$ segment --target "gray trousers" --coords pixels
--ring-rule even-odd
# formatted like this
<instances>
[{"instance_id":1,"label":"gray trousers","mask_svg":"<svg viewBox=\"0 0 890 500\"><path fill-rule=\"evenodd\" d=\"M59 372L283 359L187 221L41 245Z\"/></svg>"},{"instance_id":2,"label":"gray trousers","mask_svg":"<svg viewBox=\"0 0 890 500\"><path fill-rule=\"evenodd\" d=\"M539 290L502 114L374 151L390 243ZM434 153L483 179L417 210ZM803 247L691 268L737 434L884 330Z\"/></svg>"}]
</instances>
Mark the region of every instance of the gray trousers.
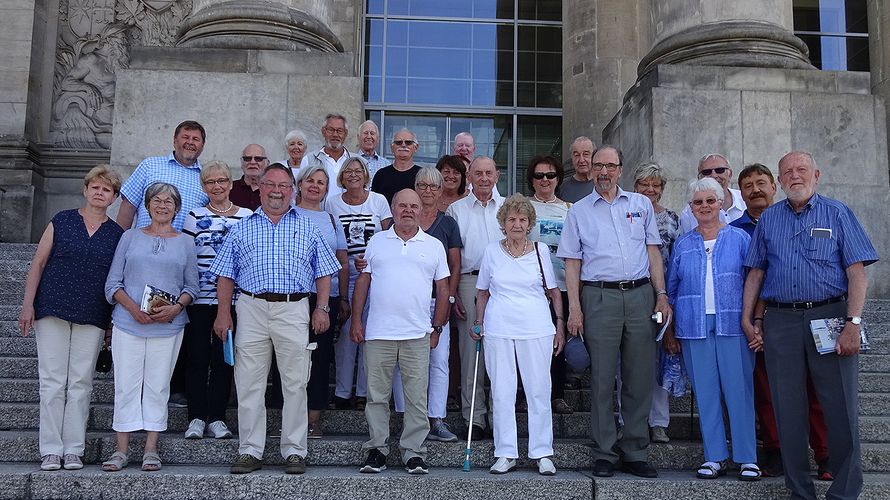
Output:
<instances>
[{"instance_id":1,"label":"gray trousers","mask_svg":"<svg viewBox=\"0 0 890 500\"><path fill-rule=\"evenodd\" d=\"M816 350L809 326L809 320L815 319L846 316L846 302L839 302L804 311L781 309L768 309L764 321L764 353L780 440L786 485L791 491L791 498L816 499L815 488L810 473L808 443L809 426L806 375L810 374L823 410L828 431L829 466L835 478L825 496L829 499L856 499L862 490L863 476L860 454L858 415L858 355L841 357L833 353L820 355Z\"/></svg>"},{"instance_id":2,"label":"gray trousers","mask_svg":"<svg viewBox=\"0 0 890 500\"><path fill-rule=\"evenodd\" d=\"M458 332L458 344L461 372L460 382L461 402L461 410L464 421L469 424L471 404L474 398L475 402L473 417L473 425L477 425L484 429L488 428L487 416L488 410L485 391L485 367L484 340L479 358L479 363L474 392L474 372L476 357L476 342L468 335L476 318L475 300L477 291L476 286L478 276L467 273L461 275L458 292L466 312L466 320L456 320Z\"/></svg>"},{"instance_id":3,"label":"gray trousers","mask_svg":"<svg viewBox=\"0 0 890 500\"><path fill-rule=\"evenodd\" d=\"M584 330L585 340L591 359L591 435L593 442L593 459L604 459L614 464L620 459L627 461L648 461L649 430L648 419L651 404L654 375L655 342L656 332L650 317L654 308L654 292L650 283L627 291L584 286L581 292L581 303L584 315ZM617 439L612 397L619 354L623 368L621 375L623 384L620 396L624 426L624 436L617 446L620 456L614 449Z\"/></svg>"}]
</instances>

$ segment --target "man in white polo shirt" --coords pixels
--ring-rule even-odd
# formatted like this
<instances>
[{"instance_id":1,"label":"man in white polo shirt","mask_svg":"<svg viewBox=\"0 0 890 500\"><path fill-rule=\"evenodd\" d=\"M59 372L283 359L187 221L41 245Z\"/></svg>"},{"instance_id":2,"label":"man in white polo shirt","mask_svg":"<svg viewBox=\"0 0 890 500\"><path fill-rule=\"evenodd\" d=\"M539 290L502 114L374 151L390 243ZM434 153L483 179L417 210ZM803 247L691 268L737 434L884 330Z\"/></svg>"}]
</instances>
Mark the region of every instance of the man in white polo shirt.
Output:
<instances>
[{"instance_id":1,"label":"man in white polo shirt","mask_svg":"<svg viewBox=\"0 0 890 500\"><path fill-rule=\"evenodd\" d=\"M423 232L419 226L421 203L419 196L411 189L404 189L394 196L392 204L394 223L390 229L376 234L369 240L364 257L368 264L356 280L352 304L353 310L362 311L367 300L371 300L366 327L362 324L360 315L353 318L349 334L354 342L363 343L367 378L367 403L365 409L370 438L361 448L368 455L361 472L376 473L386 469L390 422L390 401L394 368L397 362L402 374L405 403L405 411L399 449L407 471L412 474L427 474L425 439L429 432L427 397L429 370L429 351L437 345L449 312L447 279L450 275L444 248L439 240ZM429 306L432 295L431 282L436 288L436 303L431 325Z\"/></svg>"}]
</instances>

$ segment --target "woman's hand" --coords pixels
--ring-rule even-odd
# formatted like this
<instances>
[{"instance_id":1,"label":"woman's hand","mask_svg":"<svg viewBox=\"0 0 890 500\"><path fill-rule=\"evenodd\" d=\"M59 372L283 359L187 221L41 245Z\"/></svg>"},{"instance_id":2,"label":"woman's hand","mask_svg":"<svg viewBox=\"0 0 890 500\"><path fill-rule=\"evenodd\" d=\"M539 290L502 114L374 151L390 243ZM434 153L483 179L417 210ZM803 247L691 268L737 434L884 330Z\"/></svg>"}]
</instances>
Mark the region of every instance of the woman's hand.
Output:
<instances>
[{"instance_id":1,"label":"woman's hand","mask_svg":"<svg viewBox=\"0 0 890 500\"><path fill-rule=\"evenodd\" d=\"M27 337L34 324L34 317L35 315L33 305L23 305L21 313L19 319L19 325L21 330L21 334L23 337Z\"/></svg>"},{"instance_id":2,"label":"woman's hand","mask_svg":"<svg viewBox=\"0 0 890 500\"><path fill-rule=\"evenodd\" d=\"M481 340L484 335L484 327L481 322L472 326L469 331L469 336L475 341ZM479 333L477 334L474 332L478 329Z\"/></svg>"},{"instance_id":3,"label":"woman's hand","mask_svg":"<svg viewBox=\"0 0 890 500\"><path fill-rule=\"evenodd\" d=\"M748 341L748 347L755 352L762 351L763 347L762 331L758 325L757 321L754 322L742 320L742 329Z\"/></svg>"},{"instance_id":4,"label":"woman's hand","mask_svg":"<svg viewBox=\"0 0 890 500\"><path fill-rule=\"evenodd\" d=\"M183 311L183 307L175 302L174 304L162 306L157 306L152 310L153 312L149 315L151 320L158 323L170 323Z\"/></svg>"},{"instance_id":5,"label":"woman's hand","mask_svg":"<svg viewBox=\"0 0 890 500\"><path fill-rule=\"evenodd\" d=\"M564 327L560 326L563 322L559 321L558 322L557 330L553 340L554 357L558 356L563 350L566 342L565 338Z\"/></svg>"}]
</instances>

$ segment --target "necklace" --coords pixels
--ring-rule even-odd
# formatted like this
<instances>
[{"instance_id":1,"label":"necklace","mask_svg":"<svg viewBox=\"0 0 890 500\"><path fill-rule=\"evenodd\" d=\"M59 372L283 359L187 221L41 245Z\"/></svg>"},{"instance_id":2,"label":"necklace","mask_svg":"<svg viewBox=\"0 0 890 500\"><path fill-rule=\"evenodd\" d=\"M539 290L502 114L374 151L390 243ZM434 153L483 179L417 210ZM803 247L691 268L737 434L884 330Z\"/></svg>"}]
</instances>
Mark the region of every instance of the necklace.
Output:
<instances>
[{"instance_id":1,"label":"necklace","mask_svg":"<svg viewBox=\"0 0 890 500\"><path fill-rule=\"evenodd\" d=\"M533 198L537 201L543 203L552 203L556 202L557 198L555 195L549 200L543 200L538 197L537 194L533 194Z\"/></svg>"},{"instance_id":2,"label":"necklace","mask_svg":"<svg viewBox=\"0 0 890 500\"><path fill-rule=\"evenodd\" d=\"M516 259L524 255L528 245L528 240L526 239L523 244L522 249L519 253L520 254L516 255L511 251L510 246L507 239L504 241L504 245L509 255L515 259Z\"/></svg>"},{"instance_id":3,"label":"necklace","mask_svg":"<svg viewBox=\"0 0 890 500\"><path fill-rule=\"evenodd\" d=\"M208 207L212 210L216 212L223 213L230 211L233 207L234 206L233 202L229 201L229 205L228 207L224 209L220 209L216 207L211 203L213 202L208 202Z\"/></svg>"}]
</instances>

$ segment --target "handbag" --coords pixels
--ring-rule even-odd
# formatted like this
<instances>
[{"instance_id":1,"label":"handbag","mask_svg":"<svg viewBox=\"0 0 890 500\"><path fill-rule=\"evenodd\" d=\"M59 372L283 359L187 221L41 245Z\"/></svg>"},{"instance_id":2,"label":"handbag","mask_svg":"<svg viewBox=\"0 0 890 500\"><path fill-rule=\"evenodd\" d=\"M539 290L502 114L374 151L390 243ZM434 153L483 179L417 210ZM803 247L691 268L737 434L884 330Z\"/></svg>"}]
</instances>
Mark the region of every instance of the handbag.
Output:
<instances>
[{"instance_id":1,"label":"handbag","mask_svg":"<svg viewBox=\"0 0 890 500\"><path fill-rule=\"evenodd\" d=\"M98 355L95 367L95 371L101 373L107 373L111 371L113 363L112 355L110 347L104 343Z\"/></svg>"}]
</instances>

